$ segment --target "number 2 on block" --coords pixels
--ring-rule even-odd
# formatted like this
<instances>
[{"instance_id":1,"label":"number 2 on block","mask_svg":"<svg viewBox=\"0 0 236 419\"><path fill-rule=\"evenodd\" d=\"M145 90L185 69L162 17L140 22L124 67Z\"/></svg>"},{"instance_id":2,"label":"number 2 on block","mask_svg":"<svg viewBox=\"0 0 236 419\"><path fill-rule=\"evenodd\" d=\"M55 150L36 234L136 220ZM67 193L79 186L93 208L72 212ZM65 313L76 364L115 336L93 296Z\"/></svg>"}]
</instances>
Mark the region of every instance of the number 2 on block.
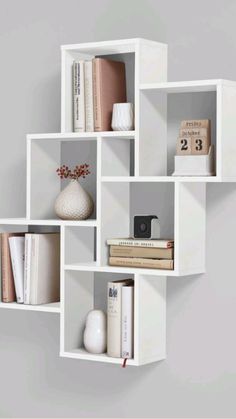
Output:
<instances>
[{"instance_id":1,"label":"number 2 on block","mask_svg":"<svg viewBox=\"0 0 236 419\"><path fill-rule=\"evenodd\" d=\"M190 155L191 153L191 138L189 137L179 137L177 141L177 155Z\"/></svg>"}]
</instances>

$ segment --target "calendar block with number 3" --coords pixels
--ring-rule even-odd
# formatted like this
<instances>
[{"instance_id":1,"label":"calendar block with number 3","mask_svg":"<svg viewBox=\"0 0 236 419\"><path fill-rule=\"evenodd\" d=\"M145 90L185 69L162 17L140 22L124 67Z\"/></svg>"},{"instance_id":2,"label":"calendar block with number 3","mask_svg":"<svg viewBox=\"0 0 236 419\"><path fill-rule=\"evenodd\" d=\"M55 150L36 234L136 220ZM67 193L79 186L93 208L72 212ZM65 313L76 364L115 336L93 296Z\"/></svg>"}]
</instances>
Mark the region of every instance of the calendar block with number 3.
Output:
<instances>
[{"instance_id":1,"label":"calendar block with number 3","mask_svg":"<svg viewBox=\"0 0 236 419\"><path fill-rule=\"evenodd\" d=\"M191 137L186 136L184 137L179 137L177 140L176 154L179 155L191 155L192 153L192 144Z\"/></svg>"},{"instance_id":2,"label":"calendar block with number 3","mask_svg":"<svg viewBox=\"0 0 236 419\"><path fill-rule=\"evenodd\" d=\"M193 136L195 137L191 137L191 154L194 155L207 155L209 151L210 143L210 138L205 136Z\"/></svg>"}]
</instances>

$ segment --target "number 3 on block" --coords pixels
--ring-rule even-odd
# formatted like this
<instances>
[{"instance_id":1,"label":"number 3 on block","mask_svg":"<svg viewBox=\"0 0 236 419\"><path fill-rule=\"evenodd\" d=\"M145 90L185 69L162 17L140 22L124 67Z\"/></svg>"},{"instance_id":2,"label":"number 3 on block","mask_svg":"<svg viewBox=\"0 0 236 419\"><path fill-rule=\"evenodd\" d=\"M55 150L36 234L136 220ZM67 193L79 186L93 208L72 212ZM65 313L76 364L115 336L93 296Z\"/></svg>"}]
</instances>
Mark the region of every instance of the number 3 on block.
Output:
<instances>
[{"instance_id":1,"label":"number 3 on block","mask_svg":"<svg viewBox=\"0 0 236 419\"><path fill-rule=\"evenodd\" d=\"M190 154L197 155L208 155L210 143L207 137L201 136L196 137L192 137L191 147L192 153Z\"/></svg>"},{"instance_id":2,"label":"number 3 on block","mask_svg":"<svg viewBox=\"0 0 236 419\"><path fill-rule=\"evenodd\" d=\"M192 148L191 137L179 137L177 141L177 147L176 149L177 155L188 155L192 154Z\"/></svg>"}]
</instances>

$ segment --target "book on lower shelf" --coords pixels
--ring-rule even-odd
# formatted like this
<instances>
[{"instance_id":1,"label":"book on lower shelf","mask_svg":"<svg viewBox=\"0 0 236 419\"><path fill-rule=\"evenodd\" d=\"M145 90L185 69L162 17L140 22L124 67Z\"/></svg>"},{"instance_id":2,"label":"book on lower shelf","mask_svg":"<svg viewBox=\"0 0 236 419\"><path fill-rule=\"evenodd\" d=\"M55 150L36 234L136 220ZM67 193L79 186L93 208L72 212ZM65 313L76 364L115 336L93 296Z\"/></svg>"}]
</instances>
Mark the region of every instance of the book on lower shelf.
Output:
<instances>
[{"instance_id":1,"label":"book on lower shelf","mask_svg":"<svg viewBox=\"0 0 236 419\"><path fill-rule=\"evenodd\" d=\"M109 282L107 292L107 352L108 356L120 358L133 358L133 310L134 281L131 279L126 279L124 280Z\"/></svg>"},{"instance_id":2,"label":"book on lower shelf","mask_svg":"<svg viewBox=\"0 0 236 419\"><path fill-rule=\"evenodd\" d=\"M2 287L1 286L2 294L2 301L6 303L16 302L16 294L15 290L14 277L13 275L11 259L9 243L9 238L17 234L4 232L5 233L1 233L1 261L2 279L1 283Z\"/></svg>"},{"instance_id":3,"label":"book on lower shelf","mask_svg":"<svg viewBox=\"0 0 236 419\"><path fill-rule=\"evenodd\" d=\"M18 303L36 305L51 303L60 301L60 237L59 233L41 233L37 234L33 233L2 233L1 238L1 246L2 262L1 266L2 282L2 302L10 303L16 301Z\"/></svg>"},{"instance_id":4,"label":"book on lower shelf","mask_svg":"<svg viewBox=\"0 0 236 419\"><path fill-rule=\"evenodd\" d=\"M121 238L117 239L111 239L107 240L107 244L110 246L109 253L109 265L121 267L130 267L148 269L153 269L174 270L174 240L170 239L143 239Z\"/></svg>"},{"instance_id":5,"label":"book on lower shelf","mask_svg":"<svg viewBox=\"0 0 236 419\"><path fill-rule=\"evenodd\" d=\"M25 240L24 236L16 237L18 236L12 236L10 237L9 238L9 242L11 259L14 281L17 303L24 303L24 258L25 244Z\"/></svg>"}]
</instances>

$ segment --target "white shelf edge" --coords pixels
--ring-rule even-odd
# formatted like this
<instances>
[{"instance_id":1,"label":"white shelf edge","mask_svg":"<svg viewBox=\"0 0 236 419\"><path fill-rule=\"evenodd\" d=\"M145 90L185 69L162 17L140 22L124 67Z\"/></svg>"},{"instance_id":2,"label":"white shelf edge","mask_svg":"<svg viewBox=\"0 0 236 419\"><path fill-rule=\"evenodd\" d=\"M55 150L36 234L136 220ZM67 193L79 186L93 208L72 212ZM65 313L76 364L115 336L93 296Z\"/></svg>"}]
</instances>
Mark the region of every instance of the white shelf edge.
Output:
<instances>
[{"instance_id":1,"label":"white shelf edge","mask_svg":"<svg viewBox=\"0 0 236 419\"><path fill-rule=\"evenodd\" d=\"M71 140L91 140L95 141L98 137L107 138L124 138L131 139L135 137L135 131L105 131L101 132L69 132L57 133L27 134L27 139L28 141L33 140L64 140L62 141Z\"/></svg>"},{"instance_id":2,"label":"white shelf edge","mask_svg":"<svg viewBox=\"0 0 236 419\"><path fill-rule=\"evenodd\" d=\"M135 46L137 44L141 42L144 42L151 45L166 45L164 43L143 38L129 38L127 39L112 40L106 41L102 41L86 43L73 44L69 44L61 45L61 50L75 50L79 49L80 50L93 49L100 48L113 47L124 46L132 44Z\"/></svg>"},{"instance_id":3,"label":"white shelf edge","mask_svg":"<svg viewBox=\"0 0 236 419\"><path fill-rule=\"evenodd\" d=\"M130 267L119 267L106 265L102 266L99 266L95 261L94 263L82 264L65 264L64 266L64 270L69 271L81 271L104 272L121 273L134 274L153 275L160 276L179 276L179 272L172 270L149 269L136 268Z\"/></svg>"},{"instance_id":4,"label":"white shelf edge","mask_svg":"<svg viewBox=\"0 0 236 419\"><path fill-rule=\"evenodd\" d=\"M106 354L91 354L86 351L87 350L81 349L74 349L76 350L66 351L61 351L60 354L61 357L65 357L67 358L84 360L91 361L109 363L116 364L120 364L121 367L123 363L123 358L116 358L110 357ZM139 365L135 359L129 359L131 360L127 360L127 366L137 366Z\"/></svg>"},{"instance_id":5,"label":"white shelf edge","mask_svg":"<svg viewBox=\"0 0 236 419\"><path fill-rule=\"evenodd\" d=\"M174 183L183 182L204 182L208 183L214 182L214 183L218 182L222 182L221 178L217 176L207 176L203 177L199 176L192 176L194 177L188 176L177 176L124 176L104 176L100 179L103 183L124 182L176 182Z\"/></svg>"},{"instance_id":6,"label":"white shelf edge","mask_svg":"<svg viewBox=\"0 0 236 419\"><path fill-rule=\"evenodd\" d=\"M55 220L36 220L24 218L11 218L1 219L0 217L0 225L29 225L50 226L64 226L93 227L97 227L97 220L83 220L79 221Z\"/></svg>"},{"instance_id":7,"label":"white shelf edge","mask_svg":"<svg viewBox=\"0 0 236 419\"><path fill-rule=\"evenodd\" d=\"M6 303L0 302L0 308L15 310L32 311L40 312L55 313L60 313L60 303L55 303L39 305L28 305L13 303Z\"/></svg>"},{"instance_id":8,"label":"white shelf edge","mask_svg":"<svg viewBox=\"0 0 236 419\"><path fill-rule=\"evenodd\" d=\"M236 83L232 81L223 79L211 79L207 80L203 80L183 81L179 81L159 83L144 83L139 85L139 90L154 90L152 89L162 90L168 92L172 92L177 91L175 92L194 91L205 91L216 91L217 86L222 85L236 85Z\"/></svg>"}]
</instances>

